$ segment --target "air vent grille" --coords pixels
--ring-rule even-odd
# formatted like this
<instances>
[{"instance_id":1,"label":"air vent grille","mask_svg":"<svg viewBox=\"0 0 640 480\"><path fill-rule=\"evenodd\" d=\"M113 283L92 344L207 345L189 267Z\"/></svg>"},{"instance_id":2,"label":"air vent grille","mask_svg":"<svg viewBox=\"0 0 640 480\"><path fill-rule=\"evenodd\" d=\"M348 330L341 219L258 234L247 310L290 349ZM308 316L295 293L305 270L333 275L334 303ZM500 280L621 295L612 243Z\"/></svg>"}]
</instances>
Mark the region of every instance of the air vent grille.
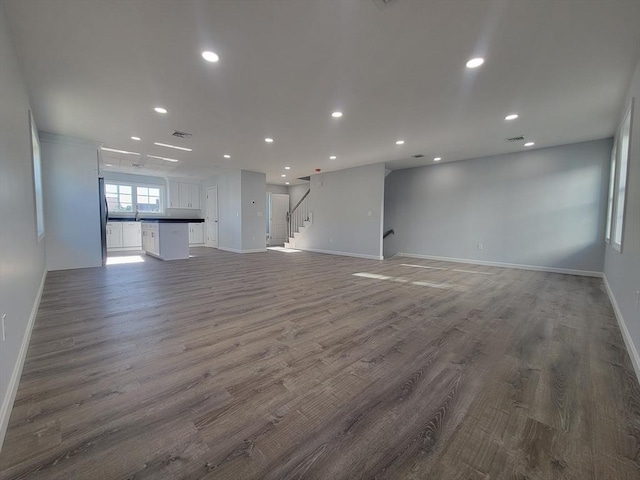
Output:
<instances>
[{"instance_id":1,"label":"air vent grille","mask_svg":"<svg viewBox=\"0 0 640 480\"><path fill-rule=\"evenodd\" d=\"M391 4L399 0L373 0L374 4L380 8L380 9L384 9L385 8Z\"/></svg>"},{"instance_id":2,"label":"air vent grille","mask_svg":"<svg viewBox=\"0 0 640 480\"><path fill-rule=\"evenodd\" d=\"M190 133L180 131L176 130L171 135L180 138L189 138L193 135Z\"/></svg>"},{"instance_id":3,"label":"air vent grille","mask_svg":"<svg viewBox=\"0 0 640 480\"><path fill-rule=\"evenodd\" d=\"M422 158L425 156L422 154L416 154L411 157L415 158Z\"/></svg>"},{"instance_id":4,"label":"air vent grille","mask_svg":"<svg viewBox=\"0 0 640 480\"><path fill-rule=\"evenodd\" d=\"M505 141L510 143L524 141L524 136L515 136L517 137L513 137L505 138Z\"/></svg>"}]
</instances>

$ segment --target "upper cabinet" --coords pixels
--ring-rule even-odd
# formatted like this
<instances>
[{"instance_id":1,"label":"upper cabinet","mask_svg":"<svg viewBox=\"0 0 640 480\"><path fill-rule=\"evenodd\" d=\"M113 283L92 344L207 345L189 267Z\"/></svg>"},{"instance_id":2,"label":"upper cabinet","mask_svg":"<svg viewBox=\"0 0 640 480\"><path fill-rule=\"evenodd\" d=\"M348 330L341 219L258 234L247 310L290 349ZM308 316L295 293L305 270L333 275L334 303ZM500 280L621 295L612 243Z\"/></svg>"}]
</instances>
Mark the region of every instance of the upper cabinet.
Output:
<instances>
[{"instance_id":1,"label":"upper cabinet","mask_svg":"<svg viewBox=\"0 0 640 480\"><path fill-rule=\"evenodd\" d=\"M174 181L168 181L169 189L169 195L168 208L194 209L200 209L200 186L196 184Z\"/></svg>"}]
</instances>

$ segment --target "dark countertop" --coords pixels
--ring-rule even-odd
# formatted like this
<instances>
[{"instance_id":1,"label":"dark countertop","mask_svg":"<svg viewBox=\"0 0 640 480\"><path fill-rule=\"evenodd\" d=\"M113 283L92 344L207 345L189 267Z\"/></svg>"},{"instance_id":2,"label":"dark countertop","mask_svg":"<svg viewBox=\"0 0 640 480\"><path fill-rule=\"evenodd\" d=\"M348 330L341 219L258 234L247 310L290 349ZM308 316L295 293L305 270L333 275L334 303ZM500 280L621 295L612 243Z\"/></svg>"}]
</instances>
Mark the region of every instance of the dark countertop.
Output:
<instances>
[{"instance_id":1,"label":"dark countertop","mask_svg":"<svg viewBox=\"0 0 640 480\"><path fill-rule=\"evenodd\" d=\"M163 223L200 223L204 222L204 219L194 218L164 217L139 217L137 220L133 217L109 217L108 220L110 222L131 222L138 221L142 222Z\"/></svg>"}]
</instances>

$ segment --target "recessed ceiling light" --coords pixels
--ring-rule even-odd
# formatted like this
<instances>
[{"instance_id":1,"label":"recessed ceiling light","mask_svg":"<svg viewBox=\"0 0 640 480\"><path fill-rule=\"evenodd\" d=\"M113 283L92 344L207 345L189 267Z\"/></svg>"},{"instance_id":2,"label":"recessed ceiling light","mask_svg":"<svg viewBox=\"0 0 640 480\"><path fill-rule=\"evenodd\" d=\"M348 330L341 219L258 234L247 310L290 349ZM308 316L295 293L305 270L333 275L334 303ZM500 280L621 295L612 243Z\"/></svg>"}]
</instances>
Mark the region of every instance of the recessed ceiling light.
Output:
<instances>
[{"instance_id":1,"label":"recessed ceiling light","mask_svg":"<svg viewBox=\"0 0 640 480\"><path fill-rule=\"evenodd\" d=\"M225 154L224 153L223 158L228 159L232 158L231 157L229 154Z\"/></svg>"},{"instance_id":2,"label":"recessed ceiling light","mask_svg":"<svg viewBox=\"0 0 640 480\"><path fill-rule=\"evenodd\" d=\"M528 142L524 144L525 147L529 147L535 145L535 143L533 142Z\"/></svg>"},{"instance_id":3,"label":"recessed ceiling light","mask_svg":"<svg viewBox=\"0 0 640 480\"><path fill-rule=\"evenodd\" d=\"M131 139L137 141L141 141L141 138L136 136L132 136Z\"/></svg>"},{"instance_id":4,"label":"recessed ceiling light","mask_svg":"<svg viewBox=\"0 0 640 480\"><path fill-rule=\"evenodd\" d=\"M437 162L438 161L439 161L443 158L439 157L435 157L433 160Z\"/></svg>"},{"instance_id":5,"label":"recessed ceiling light","mask_svg":"<svg viewBox=\"0 0 640 480\"><path fill-rule=\"evenodd\" d=\"M287 181L287 182L284 183L287 185L289 185L291 183Z\"/></svg>"},{"instance_id":6,"label":"recessed ceiling light","mask_svg":"<svg viewBox=\"0 0 640 480\"><path fill-rule=\"evenodd\" d=\"M334 118L341 118L343 115L343 113L339 111L336 111L331 114L331 116Z\"/></svg>"},{"instance_id":7,"label":"recessed ceiling light","mask_svg":"<svg viewBox=\"0 0 640 480\"><path fill-rule=\"evenodd\" d=\"M117 153L133 155L140 155L139 153L127 151L116 149L104 147L101 147L101 150L106 151Z\"/></svg>"},{"instance_id":8,"label":"recessed ceiling light","mask_svg":"<svg viewBox=\"0 0 640 480\"><path fill-rule=\"evenodd\" d=\"M510 120L514 120L518 118L520 116L517 114L510 114L505 117L505 120L509 121Z\"/></svg>"},{"instance_id":9,"label":"recessed ceiling light","mask_svg":"<svg viewBox=\"0 0 640 480\"><path fill-rule=\"evenodd\" d=\"M328 158L331 160L336 160L337 158L337 156L333 155Z\"/></svg>"},{"instance_id":10,"label":"recessed ceiling light","mask_svg":"<svg viewBox=\"0 0 640 480\"><path fill-rule=\"evenodd\" d=\"M282 178L286 177L286 174L281 174L281 177L284 177Z\"/></svg>"},{"instance_id":11,"label":"recessed ceiling light","mask_svg":"<svg viewBox=\"0 0 640 480\"><path fill-rule=\"evenodd\" d=\"M480 66L484 63L484 59L480 57L476 57L478 58L473 58L469 60L466 64L466 67L471 69L476 68Z\"/></svg>"},{"instance_id":12,"label":"recessed ceiling light","mask_svg":"<svg viewBox=\"0 0 640 480\"><path fill-rule=\"evenodd\" d=\"M164 157L152 155L147 155L147 157L152 158L163 160L171 162L177 162L180 160Z\"/></svg>"},{"instance_id":13,"label":"recessed ceiling light","mask_svg":"<svg viewBox=\"0 0 640 480\"><path fill-rule=\"evenodd\" d=\"M158 113L164 114L168 113L167 109L166 109L162 107L155 107L154 110Z\"/></svg>"},{"instance_id":14,"label":"recessed ceiling light","mask_svg":"<svg viewBox=\"0 0 640 480\"><path fill-rule=\"evenodd\" d=\"M108 163L106 164L105 165L105 166L110 167L114 166L113 165Z\"/></svg>"},{"instance_id":15,"label":"recessed ceiling light","mask_svg":"<svg viewBox=\"0 0 640 480\"><path fill-rule=\"evenodd\" d=\"M284 168L285 170L289 170L292 168L289 166L285 166Z\"/></svg>"},{"instance_id":16,"label":"recessed ceiling light","mask_svg":"<svg viewBox=\"0 0 640 480\"><path fill-rule=\"evenodd\" d=\"M192 149L184 147L177 146L158 142L154 142L154 145L180 150L185 151L192 151Z\"/></svg>"},{"instance_id":17,"label":"recessed ceiling light","mask_svg":"<svg viewBox=\"0 0 640 480\"><path fill-rule=\"evenodd\" d=\"M271 138L265 138L265 142L268 143L272 143L275 141Z\"/></svg>"},{"instance_id":18,"label":"recessed ceiling light","mask_svg":"<svg viewBox=\"0 0 640 480\"><path fill-rule=\"evenodd\" d=\"M214 63L219 61L219 57L215 52L209 51L204 51L203 53L202 51L202 56L206 61Z\"/></svg>"},{"instance_id":19,"label":"recessed ceiling light","mask_svg":"<svg viewBox=\"0 0 640 480\"><path fill-rule=\"evenodd\" d=\"M403 140L398 140L394 143L397 145L402 145L406 142Z\"/></svg>"}]
</instances>

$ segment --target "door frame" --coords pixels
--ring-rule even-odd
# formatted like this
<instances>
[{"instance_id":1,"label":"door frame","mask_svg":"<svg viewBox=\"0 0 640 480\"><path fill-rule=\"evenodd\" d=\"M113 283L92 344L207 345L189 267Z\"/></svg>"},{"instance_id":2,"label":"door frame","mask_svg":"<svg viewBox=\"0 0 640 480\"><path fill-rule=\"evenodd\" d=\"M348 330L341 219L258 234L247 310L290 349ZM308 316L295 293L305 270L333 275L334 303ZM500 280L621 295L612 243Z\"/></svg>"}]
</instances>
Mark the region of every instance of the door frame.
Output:
<instances>
[{"instance_id":1,"label":"door frame","mask_svg":"<svg viewBox=\"0 0 640 480\"><path fill-rule=\"evenodd\" d=\"M267 240L268 245L272 245L274 244L272 240L273 236L273 217L272 213L273 197L287 197L287 205L289 205L289 201L290 197L289 194L284 194L274 193L268 192L269 198L268 204L267 206L268 210L269 230L269 236ZM285 244L288 240L287 235L288 237L288 232L285 232L285 236L283 241ZM287 209L288 212L288 206Z\"/></svg>"},{"instance_id":2,"label":"door frame","mask_svg":"<svg viewBox=\"0 0 640 480\"><path fill-rule=\"evenodd\" d=\"M210 247L217 248L219 244L219 216L218 195L218 185L206 188L205 228L205 246ZM218 219L213 225L210 218L209 205L209 195L215 195L216 201L216 210L217 208L216 216ZM214 228L216 232L216 238L217 242L215 244L210 241L208 233L209 233L210 226Z\"/></svg>"}]
</instances>

